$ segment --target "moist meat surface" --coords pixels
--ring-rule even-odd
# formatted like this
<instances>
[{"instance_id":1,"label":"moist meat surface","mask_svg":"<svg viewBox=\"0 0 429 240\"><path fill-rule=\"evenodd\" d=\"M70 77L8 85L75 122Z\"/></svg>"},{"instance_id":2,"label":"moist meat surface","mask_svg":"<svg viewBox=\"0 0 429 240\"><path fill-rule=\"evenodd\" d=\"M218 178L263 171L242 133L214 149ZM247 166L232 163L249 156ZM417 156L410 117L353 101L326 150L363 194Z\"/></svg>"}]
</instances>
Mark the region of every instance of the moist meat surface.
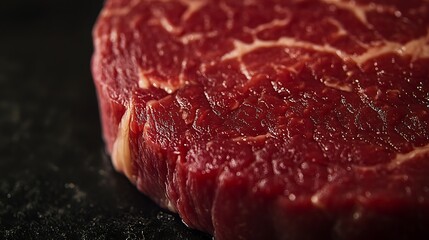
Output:
<instances>
[{"instance_id":1,"label":"moist meat surface","mask_svg":"<svg viewBox=\"0 0 429 240\"><path fill-rule=\"evenodd\" d=\"M116 168L123 173L142 191L162 206L178 213L188 226L212 233L218 240L241 239L376 239L383 237L398 239L429 235L429 83L429 2L425 0L360 0L352 1L330 0L246 1L218 0L108 0L94 29L95 52L92 67L99 98L105 141Z\"/></svg>"}]
</instances>

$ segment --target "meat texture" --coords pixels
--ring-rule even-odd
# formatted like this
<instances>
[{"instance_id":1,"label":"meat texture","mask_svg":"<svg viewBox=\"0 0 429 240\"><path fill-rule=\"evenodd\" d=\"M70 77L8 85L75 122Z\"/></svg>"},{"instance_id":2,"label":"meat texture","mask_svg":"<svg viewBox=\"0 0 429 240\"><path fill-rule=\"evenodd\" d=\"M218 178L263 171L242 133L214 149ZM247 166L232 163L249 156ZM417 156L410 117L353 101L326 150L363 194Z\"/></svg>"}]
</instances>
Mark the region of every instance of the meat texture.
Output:
<instances>
[{"instance_id":1,"label":"meat texture","mask_svg":"<svg viewBox=\"0 0 429 240\"><path fill-rule=\"evenodd\" d=\"M188 226L213 234L217 240L263 239L429 239L429 2L425 0L206 0L107 0L93 31L95 49L92 68L100 106L105 142L116 169L126 175L137 188L165 208L178 213Z\"/></svg>"}]
</instances>

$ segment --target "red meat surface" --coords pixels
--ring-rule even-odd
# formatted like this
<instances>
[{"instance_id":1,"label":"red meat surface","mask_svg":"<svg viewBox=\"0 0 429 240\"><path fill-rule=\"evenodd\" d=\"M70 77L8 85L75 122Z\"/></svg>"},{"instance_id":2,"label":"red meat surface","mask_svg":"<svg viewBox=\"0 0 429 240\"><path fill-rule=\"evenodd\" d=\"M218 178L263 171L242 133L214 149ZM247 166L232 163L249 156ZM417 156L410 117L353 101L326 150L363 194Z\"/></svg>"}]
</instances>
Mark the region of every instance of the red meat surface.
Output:
<instances>
[{"instance_id":1,"label":"red meat surface","mask_svg":"<svg viewBox=\"0 0 429 240\"><path fill-rule=\"evenodd\" d=\"M218 240L265 239L429 239L429 2L425 0L283 0L107 0L93 31L95 51L91 65L99 99L105 142L116 169L124 173L137 188L165 208L178 213L188 226L210 233Z\"/></svg>"}]
</instances>

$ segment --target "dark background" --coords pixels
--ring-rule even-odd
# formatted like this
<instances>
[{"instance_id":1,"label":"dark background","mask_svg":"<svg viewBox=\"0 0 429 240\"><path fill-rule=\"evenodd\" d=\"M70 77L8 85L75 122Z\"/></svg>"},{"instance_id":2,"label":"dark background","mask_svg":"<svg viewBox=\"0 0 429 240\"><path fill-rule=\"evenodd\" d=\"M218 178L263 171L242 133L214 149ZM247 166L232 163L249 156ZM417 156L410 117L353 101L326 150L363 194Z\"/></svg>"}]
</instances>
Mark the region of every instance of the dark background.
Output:
<instances>
[{"instance_id":1,"label":"dark background","mask_svg":"<svg viewBox=\"0 0 429 240\"><path fill-rule=\"evenodd\" d=\"M0 239L202 239L210 239L209 235L187 229L177 216L162 210L132 186L127 179L113 170L109 158L105 153L101 136L97 102L90 72L90 59L92 51L91 29L102 6L102 1L74 0L21 0L5 1L1 0L0 5Z\"/></svg>"}]
</instances>

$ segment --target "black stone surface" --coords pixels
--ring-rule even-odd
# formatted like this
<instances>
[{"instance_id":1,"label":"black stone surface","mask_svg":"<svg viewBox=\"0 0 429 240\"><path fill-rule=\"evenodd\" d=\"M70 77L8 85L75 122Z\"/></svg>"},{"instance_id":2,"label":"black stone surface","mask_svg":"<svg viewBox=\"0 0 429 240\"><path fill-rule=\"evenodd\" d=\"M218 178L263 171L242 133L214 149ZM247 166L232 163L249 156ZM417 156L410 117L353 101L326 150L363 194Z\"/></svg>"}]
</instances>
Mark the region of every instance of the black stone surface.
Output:
<instances>
[{"instance_id":1,"label":"black stone surface","mask_svg":"<svg viewBox=\"0 0 429 240\"><path fill-rule=\"evenodd\" d=\"M188 229L177 216L162 210L132 186L124 177L113 170L109 158L105 153L101 136L97 102L90 72L90 59L92 52L91 30L103 1L73 0L15 0L13 1L0 1L0 239L193 239L197 240L210 239L208 235Z\"/></svg>"}]
</instances>

